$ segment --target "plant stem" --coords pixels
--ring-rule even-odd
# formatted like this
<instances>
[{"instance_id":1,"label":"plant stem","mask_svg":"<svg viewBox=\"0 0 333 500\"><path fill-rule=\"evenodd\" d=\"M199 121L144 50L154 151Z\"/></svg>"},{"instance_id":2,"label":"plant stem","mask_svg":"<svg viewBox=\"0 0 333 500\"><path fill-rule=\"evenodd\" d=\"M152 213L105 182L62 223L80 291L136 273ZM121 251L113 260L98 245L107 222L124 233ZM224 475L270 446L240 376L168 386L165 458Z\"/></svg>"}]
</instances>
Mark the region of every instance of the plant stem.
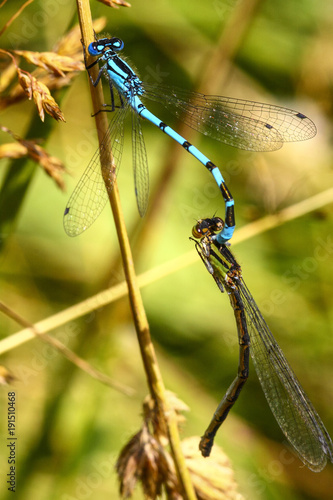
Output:
<instances>
[{"instance_id":1,"label":"plant stem","mask_svg":"<svg viewBox=\"0 0 333 500\"><path fill-rule=\"evenodd\" d=\"M156 405L160 417L164 422L168 435L171 449L179 481L184 493L184 498L191 500L197 499L194 490L181 448L175 411L169 407L166 397L164 383L160 372L150 334L149 327L136 277L131 250L121 207L117 185L115 181L112 190L108 189L107 180L109 175L103 175L113 167L112 153L110 149L109 162L101 165L103 177L105 181L116 227L127 285L131 308L148 384L151 395ZM89 43L94 38L89 0L77 0L79 19L84 44L87 48ZM100 144L107 131L108 125L106 113L97 113L95 117L99 140ZM104 102L101 84L96 87L90 85L94 109L95 113L101 109ZM95 65L92 69L92 77L96 79L98 69ZM90 54L86 54L88 61Z\"/></svg>"}]
</instances>

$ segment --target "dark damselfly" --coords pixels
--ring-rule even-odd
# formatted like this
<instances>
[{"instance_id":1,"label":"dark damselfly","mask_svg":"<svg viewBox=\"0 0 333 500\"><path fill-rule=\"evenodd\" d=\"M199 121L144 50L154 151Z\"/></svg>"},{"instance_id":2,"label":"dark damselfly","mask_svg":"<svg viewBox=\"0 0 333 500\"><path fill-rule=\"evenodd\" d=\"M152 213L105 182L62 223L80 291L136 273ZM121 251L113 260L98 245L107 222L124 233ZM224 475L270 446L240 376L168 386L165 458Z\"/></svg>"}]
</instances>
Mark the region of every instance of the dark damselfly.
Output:
<instances>
[{"instance_id":1,"label":"dark damselfly","mask_svg":"<svg viewBox=\"0 0 333 500\"><path fill-rule=\"evenodd\" d=\"M227 291L236 319L239 343L239 362L237 375L219 405L199 445L203 456L209 456L217 432L239 395L249 375L249 357L250 353L262 388L273 414L284 434L303 463L313 471L320 472L324 467L327 460L333 461L333 443L318 414L304 391L271 332L249 290L243 279L241 267L226 244L221 245L216 242L215 234L221 231L224 223L221 218L216 218L199 220L192 232L198 253L209 272L213 277L220 291Z\"/></svg>"}]
</instances>

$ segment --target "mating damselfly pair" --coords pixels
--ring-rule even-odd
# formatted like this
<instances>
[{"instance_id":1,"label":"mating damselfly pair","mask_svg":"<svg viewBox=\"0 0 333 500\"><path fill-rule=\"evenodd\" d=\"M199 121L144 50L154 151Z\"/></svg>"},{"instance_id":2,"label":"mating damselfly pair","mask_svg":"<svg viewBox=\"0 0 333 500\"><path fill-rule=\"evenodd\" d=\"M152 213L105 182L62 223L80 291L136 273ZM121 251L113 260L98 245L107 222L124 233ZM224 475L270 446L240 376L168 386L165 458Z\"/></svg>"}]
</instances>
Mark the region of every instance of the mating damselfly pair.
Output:
<instances>
[{"instance_id":1,"label":"mating damselfly pair","mask_svg":"<svg viewBox=\"0 0 333 500\"><path fill-rule=\"evenodd\" d=\"M149 182L147 157L140 119L146 119L172 138L204 165L213 176L222 194L225 204L225 225L216 238L219 243L224 243L232 237L235 228L234 201L217 166L193 145L149 111L143 102L150 100L156 101L166 107L190 127L229 145L251 151L272 151L281 148L284 142L309 139L316 134L316 128L313 122L302 113L284 107L245 100L218 96L209 96L162 85L154 85L142 82L129 65L117 55L124 47L123 41L115 37L98 39L88 45L89 54L98 58L86 68L89 69L100 61L104 63L100 69L96 81L91 80L96 87L104 73L109 86L111 102L103 109L110 111L110 125L100 147L92 158L69 200L64 215L64 226L68 236L77 236L89 227L100 214L108 200L107 190L112 189L115 178L115 173L120 163L123 149L124 129L124 119L130 108L132 116L132 147L135 190L139 212L141 216L145 214L148 202ZM101 175L100 164L110 163L109 171ZM112 162L110 155L112 150Z\"/></svg>"},{"instance_id":2,"label":"mating damselfly pair","mask_svg":"<svg viewBox=\"0 0 333 500\"><path fill-rule=\"evenodd\" d=\"M142 82L133 70L118 54L123 48L123 41L115 37L94 40L88 47L89 54L98 58L86 68L89 69L102 60L103 65L100 69L96 81L91 80L96 87L104 74L109 85L111 102L103 109L110 111L110 125L100 147L94 155L68 202L64 215L64 226L68 235L77 236L89 227L98 217L108 200L108 190L112 189L123 151L124 121L129 109L132 116L132 141L135 190L139 212L142 217L147 209L149 185L147 157L140 119L148 120L181 145L211 172L222 194L225 204L225 223L217 218L199 222L194 234L197 239L196 245L200 256L221 290L226 289L235 312L240 342L240 354L239 373L217 411L201 442L202 453L208 456L216 432L236 399L248 375L249 348L266 396L279 425L303 461L313 470L322 470L327 456L332 462L333 454L332 442L324 426L293 373L271 333L243 280L239 265L225 244L232 236L235 228L234 201L217 166L193 145L149 111L144 103L149 100L156 101L166 107L190 127L229 145L251 151L273 151L279 149L285 142L309 139L315 135L316 128L312 121L302 113L284 107L245 100L216 96L208 96L161 85L153 85ZM101 173L100 164L110 163L109 172Z\"/></svg>"}]
</instances>

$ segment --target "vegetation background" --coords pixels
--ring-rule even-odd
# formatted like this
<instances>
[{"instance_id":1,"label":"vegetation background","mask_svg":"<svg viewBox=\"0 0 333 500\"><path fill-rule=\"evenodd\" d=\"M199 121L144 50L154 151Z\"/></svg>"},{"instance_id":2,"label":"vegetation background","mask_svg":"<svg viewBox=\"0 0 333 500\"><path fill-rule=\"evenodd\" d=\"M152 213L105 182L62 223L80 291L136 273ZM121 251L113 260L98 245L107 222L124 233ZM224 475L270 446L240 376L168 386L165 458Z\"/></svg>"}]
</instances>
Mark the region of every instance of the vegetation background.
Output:
<instances>
[{"instance_id":1,"label":"vegetation background","mask_svg":"<svg viewBox=\"0 0 333 500\"><path fill-rule=\"evenodd\" d=\"M232 244L247 283L271 329L331 435L333 431L332 246L332 205L328 204L263 233L253 234L250 223L306 199L325 192L332 184L332 138L333 8L331 2L285 0L256 2L256 9L246 11L251 2L183 0L133 1L131 8L112 9L92 1L93 17L107 16L106 31L125 40L124 53L143 79L211 93L275 103L295 108L314 119L319 134L309 142L285 145L280 151L265 154L241 152L189 131L186 136L219 166L236 201L237 231L248 228L244 241ZM17 378L12 387L17 396L18 469L16 499L118 498L116 475L112 469L120 449L141 426L141 407L147 388L128 303L126 297L53 330L52 334L102 372L136 390L131 398L94 380L37 338L3 353L0 360ZM64 234L62 216L68 197L97 147L86 73L82 72L67 86L53 92L67 122L57 122L47 115L43 124L39 119L33 102L26 100L1 109L1 123L22 137L41 138L43 147L67 166L65 193L32 160L1 161L1 299L31 324L47 318L123 280L111 211L106 208L94 226L74 240ZM198 258L189 259L189 265L180 270L172 269L141 290L165 384L190 407L182 432L183 437L202 434L218 402L236 373L238 360L237 333L228 298L220 294ZM189 238L195 219L225 214L220 194L206 170L156 128L143 124L150 169L152 214L141 220L136 210L131 162L130 123L126 133L122 167L118 175L120 194L133 249L138 274L194 250ZM216 440L231 459L241 494L248 499L332 499L333 464L317 475L307 469L284 447L283 436L267 405L252 365L250 378ZM2 48L49 52L77 21L75 2L61 0L39 1L32 2L0 38ZM1 472L0 497L9 498L4 474L7 469L7 452L3 438L0 448ZM0 318L1 338L7 338L21 328L4 314ZM24 2L8 2L1 8L1 27ZM1 435L6 436L6 411L8 387L1 388ZM177 128L177 121L162 110L157 115ZM12 140L1 131L1 144ZM138 487L133 498L143 498ZM9 62L2 56L1 69ZM22 63L31 72L35 67Z\"/></svg>"}]
</instances>

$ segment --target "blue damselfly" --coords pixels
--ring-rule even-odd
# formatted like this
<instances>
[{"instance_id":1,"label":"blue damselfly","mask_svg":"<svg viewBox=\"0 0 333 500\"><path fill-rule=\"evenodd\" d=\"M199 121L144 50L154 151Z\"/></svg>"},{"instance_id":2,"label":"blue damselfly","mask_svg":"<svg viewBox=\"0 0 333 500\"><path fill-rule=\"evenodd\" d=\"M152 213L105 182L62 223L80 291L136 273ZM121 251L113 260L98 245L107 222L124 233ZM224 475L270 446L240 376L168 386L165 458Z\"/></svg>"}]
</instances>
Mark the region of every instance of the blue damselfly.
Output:
<instances>
[{"instance_id":1,"label":"blue damselfly","mask_svg":"<svg viewBox=\"0 0 333 500\"><path fill-rule=\"evenodd\" d=\"M70 236L79 235L93 223L101 212L108 199L106 188L100 172L100 160L110 161L110 173L102 173L108 189L112 189L115 177L115 172L119 166L123 148L123 138L124 120L129 107L132 112L132 135L135 190L139 212L142 217L147 207L149 186L147 158L141 125L141 118L148 120L181 145L211 172L222 194L225 204L225 223L220 234L216 235L219 242L224 243L231 238L235 228L234 201L217 166L194 146L149 111L143 103L143 99L157 101L173 112L192 128L232 146L253 151L271 151L279 149L287 141L296 141L308 139L315 135L316 128L312 121L302 113L284 107L244 100L218 96L208 96L161 85L153 85L142 82L128 64L116 54L124 48L123 41L115 37L98 39L88 45L89 54L98 58L86 68L88 70L100 61L104 62L95 81L91 80L96 87L104 73L109 85L111 96L111 102L108 106L112 113L109 128L100 147L94 155L69 200L64 215L64 225L66 233ZM114 167L111 165L110 154L111 147Z\"/></svg>"}]
</instances>

